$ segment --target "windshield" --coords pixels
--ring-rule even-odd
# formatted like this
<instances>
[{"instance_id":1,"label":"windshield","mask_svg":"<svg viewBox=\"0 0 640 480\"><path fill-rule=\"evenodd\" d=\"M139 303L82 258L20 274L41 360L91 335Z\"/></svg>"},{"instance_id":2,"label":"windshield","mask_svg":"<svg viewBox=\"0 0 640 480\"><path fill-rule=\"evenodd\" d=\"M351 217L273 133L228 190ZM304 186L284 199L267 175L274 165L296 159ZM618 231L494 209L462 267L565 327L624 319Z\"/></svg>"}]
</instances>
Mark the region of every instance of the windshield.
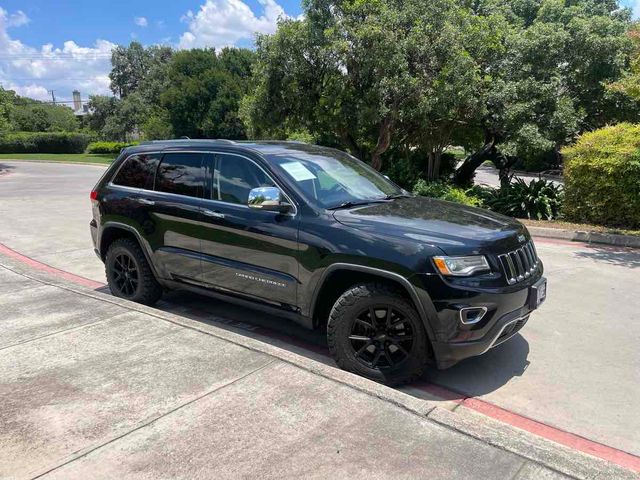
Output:
<instances>
[{"instance_id":1,"label":"windshield","mask_svg":"<svg viewBox=\"0 0 640 480\"><path fill-rule=\"evenodd\" d=\"M378 172L367 165L346 153L335 150L323 149L316 152L293 151L281 154L272 154L267 156L270 162L278 167L292 182L296 184L308 198L323 208L334 208L344 205L365 203L371 201L378 201L406 193Z\"/></svg>"}]
</instances>

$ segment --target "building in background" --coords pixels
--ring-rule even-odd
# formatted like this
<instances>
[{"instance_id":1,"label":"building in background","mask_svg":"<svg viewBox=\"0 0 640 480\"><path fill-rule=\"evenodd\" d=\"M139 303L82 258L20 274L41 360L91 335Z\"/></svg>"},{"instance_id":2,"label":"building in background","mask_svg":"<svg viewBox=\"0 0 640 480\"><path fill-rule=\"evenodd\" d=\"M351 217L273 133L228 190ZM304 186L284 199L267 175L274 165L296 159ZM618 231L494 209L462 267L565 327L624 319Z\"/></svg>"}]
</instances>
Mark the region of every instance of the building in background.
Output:
<instances>
[{"instance_id":1,"label":"building in background","mask_svg":"<svg viewBox=\"0 0 640 480\"><path fill-rule=\"evenodd\" d=\"M82 103L81 96L80 92L77 90L72 91L73 99L73 108L75 116L83 116L89 113L88 110L88 105Z\"/></svg>"}]
</instances>

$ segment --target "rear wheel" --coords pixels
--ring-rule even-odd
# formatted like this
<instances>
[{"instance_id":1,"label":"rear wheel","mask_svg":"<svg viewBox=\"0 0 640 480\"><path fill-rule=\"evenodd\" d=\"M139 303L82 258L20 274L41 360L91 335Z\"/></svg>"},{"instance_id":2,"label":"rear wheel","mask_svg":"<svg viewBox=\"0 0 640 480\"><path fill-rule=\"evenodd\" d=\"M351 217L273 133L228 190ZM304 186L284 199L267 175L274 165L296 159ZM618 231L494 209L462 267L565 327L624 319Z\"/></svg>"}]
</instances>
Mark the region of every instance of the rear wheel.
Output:
<instances>
[{"instance_id":1,"label":"rear wheel","mask_svg":"<svg viewBox=\"0 0 640 480\"><path fill-rule=\"evenodd\" d=\"M109 287L113 295L147 305L151 305L158 301L162 295L162 288L156 280L143 252L137 242L128 238L121 238L113 242L109 247L105 261L106 274Z\"/></svg>"},{"instance_id":2,"label":"rear wheel","mask_svg":"<svg viewBox=\"0 0 640 480\"><path fill-rule=\"evenodd\" d=\"M341 368L389 385L395 385L410 382L421 376L425 368L428 352L428 343L422 322L412 305L397 291L387 285L375 283L368 283L351 287L337 300L330 314L327 329L328 344L332 355Z\"/></svg>"}]
</instances>

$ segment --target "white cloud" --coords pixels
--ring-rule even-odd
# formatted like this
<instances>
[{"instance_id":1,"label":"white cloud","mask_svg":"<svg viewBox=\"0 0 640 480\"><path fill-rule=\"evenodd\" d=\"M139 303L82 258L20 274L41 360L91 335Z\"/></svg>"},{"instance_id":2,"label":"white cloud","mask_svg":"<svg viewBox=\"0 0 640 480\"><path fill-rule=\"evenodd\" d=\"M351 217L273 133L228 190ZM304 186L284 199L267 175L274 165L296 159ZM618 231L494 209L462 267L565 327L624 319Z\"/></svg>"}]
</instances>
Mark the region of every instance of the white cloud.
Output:
<instances>
[{"instance_id":1,"label":"white cloud","mask_svg":"<svg viewBox=\"0 0 640 480\"><path fill-rule=\"evenodd\" d=\"M147 27L148 25L148 21L146 17L135 17L134 20L134 22L137 26L142 27Z\"/></svg>"},{"instance_id":2,"label":"white cloud","mask_svg":"<svg viewBox=\"0 0 640 480\"><path fill-rule=\"evenodd\" d=\"M81 46L70 40L63 43L62 47L55 47L51 44L46 44L39 47L30 46L12 38L8 32L9 28L24 25L29 20L20 12L10 14L0 6L0 82L5 89L15 90L18 94L42 100L50 99L49 90L54 90L58 100L71 100L73 90L78 89L86 100L89 94L110 94L109 86L110 56L115 44L105 40L98 40L90 47Z\"/></svg>"},{"instance_id":3,"label":"white cloud","mask_svg":"<svg viewBox=\"0 0 640 480\"><path fill-rule=\"evenodd\" d=\"M281 6L273 0L258 0L263 8L262 16L257 16L246 3L241 0L207 0L196 14L191 11L182 16L181 21L188 24L188 31L181 36L179 43L180 48L209 47L221 47L234 45L241 39L253 39L256 32L263 33L272 33L276 31L278 17L286 18L287 16Z\"/></svg>"},{"instance_id":4,"label":"white cloud","mask_svg":"<svg viewBox=\"0 0 640 480\"><path fill-rule=\"evenodd\" d=\"M19 27L28 24L30 20L24 12L20 10L12 14L7 17L7 27Z\"/></svg>"}]
</instances>

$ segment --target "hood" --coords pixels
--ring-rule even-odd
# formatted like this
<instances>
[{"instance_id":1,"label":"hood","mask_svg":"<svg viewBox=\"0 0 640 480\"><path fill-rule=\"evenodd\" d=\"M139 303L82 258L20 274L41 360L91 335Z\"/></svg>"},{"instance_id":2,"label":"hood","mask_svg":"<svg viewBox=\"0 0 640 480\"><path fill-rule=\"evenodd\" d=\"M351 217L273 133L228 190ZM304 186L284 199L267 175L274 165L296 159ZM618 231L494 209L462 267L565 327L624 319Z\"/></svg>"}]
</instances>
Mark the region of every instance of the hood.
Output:
<instances>
[{"instance_id":1,"label":"hood","mask_svg":"<svg viewBox=\"0 0 640 480\"><path fill-rule=\"evenodd\" d=\"M398 198L391 201L335 211L334 216L337 221L348 226L380 235L400 237L406 240L410 239L438 247L446 253L452 255L474 253L500 253L519 247L529 235L524 226L515 219L482 209L424 197Z\"/></svg>"}]
</instances>

